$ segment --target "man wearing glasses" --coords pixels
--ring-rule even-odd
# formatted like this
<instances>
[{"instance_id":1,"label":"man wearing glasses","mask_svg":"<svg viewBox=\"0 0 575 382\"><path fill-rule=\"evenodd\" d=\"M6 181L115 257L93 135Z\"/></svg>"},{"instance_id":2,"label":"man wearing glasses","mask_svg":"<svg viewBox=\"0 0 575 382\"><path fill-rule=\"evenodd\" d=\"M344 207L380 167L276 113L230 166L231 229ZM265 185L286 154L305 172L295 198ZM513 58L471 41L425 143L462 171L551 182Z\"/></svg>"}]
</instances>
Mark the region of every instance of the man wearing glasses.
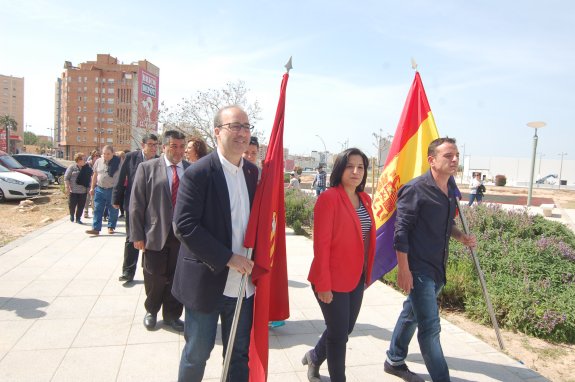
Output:
<instances>
[{"instance_id":1,"label":"man wearing glasses","mask_svg":"<svg viewBox=\"0 0 575 382\"><path fill-rule=\"evenodd\" d=\"M122 274L118 280L122 282L129 282L133 281L138 262L139 250L135 248L130 238L129 215L129 206L131 191L136 171L139 164L143 162L157 157L158 137L152 133L148 133L143 136L141 142L142 149L127 153L124 161L120 169L120 173L117 181L114 186L112 200L113 207L117 209L123 204L125 214L126 238L124 248L124 259L122 269Z\"/></svg>"},{"instance_id":2,"label":"man wearing glasses","mask_svg":"<svg viewBox=\"0 0 575 382\"><path fill-rule=\"evenodd\" d=\"M185 335L186 343L182 352L179 370L179 382L194 382L202 380L206 363L214 346L218 319L221 319L222 337L225 354L237 299L240 282L243 274L248 275L248 281L240 314L231 358L228 380L236 382L248 381L248 355L252 318L254 286L249 275L254 263L246 257L247 250L242 246L259 173L257 167L241 157L248 147L253 126L249 124L248 116L240 107L233 105L219 110L214 119L214 131L217 141L217 150L195 162L185 173L180 184L174 216L174 230L181 243L180 251L171 293L185 306Z\"/></svg>"}]
</instances>

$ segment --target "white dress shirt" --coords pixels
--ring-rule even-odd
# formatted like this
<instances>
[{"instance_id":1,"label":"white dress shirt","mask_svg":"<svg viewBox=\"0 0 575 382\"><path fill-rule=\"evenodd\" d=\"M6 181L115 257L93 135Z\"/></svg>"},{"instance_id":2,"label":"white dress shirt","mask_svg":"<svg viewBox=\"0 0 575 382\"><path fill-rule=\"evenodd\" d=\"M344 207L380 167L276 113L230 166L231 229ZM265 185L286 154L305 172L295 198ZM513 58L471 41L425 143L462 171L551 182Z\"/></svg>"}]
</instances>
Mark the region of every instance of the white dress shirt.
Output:
<instances>
[{"instance_id":1,"label":"white dress shirt","mask_svg":"<svg viewBox=\"0 0 575 382\"><path fill-rule=\"evenodd\" d=\"M218 149L218 155L223 168L229 195L231 212L232 234L232 249L233 253L238 255L247 256L247 250L243 245L245 233L248 223L250 212L250 200L246 182L243 171L243 157L240 161L240 165L237 166L228 161ZM242 274L230 268L228 275L224 291L224 295L230 297L237 297L241 281ZM250 274L248 278L246 286L245 297L249 297L254 294L255 288Z\"/></svg>"}]
</instances>

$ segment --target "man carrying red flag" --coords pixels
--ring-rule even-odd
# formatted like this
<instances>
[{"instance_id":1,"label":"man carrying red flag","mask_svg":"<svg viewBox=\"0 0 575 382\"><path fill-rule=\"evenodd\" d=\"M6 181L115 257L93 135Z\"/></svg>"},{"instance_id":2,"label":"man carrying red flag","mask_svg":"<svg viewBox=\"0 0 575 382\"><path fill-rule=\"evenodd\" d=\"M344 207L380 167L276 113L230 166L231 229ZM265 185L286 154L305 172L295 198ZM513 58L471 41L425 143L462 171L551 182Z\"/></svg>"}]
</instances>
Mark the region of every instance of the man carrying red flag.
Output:
<instances>
[{"instance_id":1,"label":"man carrying red flag","mask_svg":"<svg viewBox=\"0 0 575 382\"><path fill-rule=\"evenodd\" d=\"M446 282L446 268L450 236L469 247L477 245L474 235L466 235L454 226L454 221L457 203L455 192L456 188L452 176L457 172L459 161L459 153L454 138L437 138L429 145L427 155L430 171L410 181L399 190L397 205L397 220L395 225L394 242L398 263L397 283L399 287L409 294L394 329L384 367L384 371L410 382L424 382L422 378L410 371L405 363L411 339L417 327L419 345L427 369L434 382L450 381L449 371L442 349L439 335L441 330L437 297Z\"/></svg>"}]
</instances>

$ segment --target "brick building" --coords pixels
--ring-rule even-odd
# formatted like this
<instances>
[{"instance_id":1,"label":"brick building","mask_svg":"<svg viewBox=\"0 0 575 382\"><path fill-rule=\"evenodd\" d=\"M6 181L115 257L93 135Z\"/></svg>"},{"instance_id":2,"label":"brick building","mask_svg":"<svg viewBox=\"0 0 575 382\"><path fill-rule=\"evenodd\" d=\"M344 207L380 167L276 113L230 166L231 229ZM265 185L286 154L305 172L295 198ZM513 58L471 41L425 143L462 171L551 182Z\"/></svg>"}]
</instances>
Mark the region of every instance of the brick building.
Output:
<instances>
[{"instance_id":1,"label":"brick building","mask_svg":"<svg viewBox=\"0 0 575 382\"><path fill-rule=\"evenodd\" d=\"M17 130L10 132L10 152L13 153L20 149L22 145L24 126L24 78L10 76L0 75L0 116L9 116L17 122ZM6 150L5 135L5 131L0 131L0 150Z\"/></svg>"},{"instance_id":2,"label":"brick building","mask_svg":"<svg viewBox=\"0 0 575 382\"><path fill-rule=\"evenodd\" d=\"M77 67L66 61L62 75L56 82L55 93L54 135L58 156L71 160L76 152L88 153L94 149L99 149L108 144L113 146L116 151L127 149L132 150L139 147L140 137L148 131L157 131L159 84L159 68L145 60L129 64L118 63L118 59L106 54L97 54L97 61L89 61L82 63Z\"/></svg>"}]
</instances>

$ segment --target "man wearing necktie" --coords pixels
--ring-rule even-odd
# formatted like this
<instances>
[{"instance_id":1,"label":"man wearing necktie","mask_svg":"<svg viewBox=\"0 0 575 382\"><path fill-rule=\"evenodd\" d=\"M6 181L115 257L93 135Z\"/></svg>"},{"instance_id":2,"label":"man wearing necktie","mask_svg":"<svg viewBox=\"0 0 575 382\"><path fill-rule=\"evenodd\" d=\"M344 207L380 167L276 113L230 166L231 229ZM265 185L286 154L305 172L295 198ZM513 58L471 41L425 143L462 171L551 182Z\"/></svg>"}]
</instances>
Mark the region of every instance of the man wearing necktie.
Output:
<instances>
[{"instance_id":1,"label":"man wearing necktie","mask_svg":"<svg viewBox=\"0 0 575 382\"><path fill-rule=\"evenodd\" d=\"M173 297L171 290L180 244L173 231L172 220L180 179L189 163L182 160L186 144L184 135L180 131L170 130L165 132L162 140L163 148L163 154L158 158L141 163L138 167L134 179L134 183L129 208L130 237L133 239L134 247L143 251L144 283L146 293L144 325L149 330L155 329L157 319L157 313L162 309L163 320L165 325L170 327L177 331L183 331L183 323L180 319L183 308L181 303Z\"/></svg>"}]
</instances>

